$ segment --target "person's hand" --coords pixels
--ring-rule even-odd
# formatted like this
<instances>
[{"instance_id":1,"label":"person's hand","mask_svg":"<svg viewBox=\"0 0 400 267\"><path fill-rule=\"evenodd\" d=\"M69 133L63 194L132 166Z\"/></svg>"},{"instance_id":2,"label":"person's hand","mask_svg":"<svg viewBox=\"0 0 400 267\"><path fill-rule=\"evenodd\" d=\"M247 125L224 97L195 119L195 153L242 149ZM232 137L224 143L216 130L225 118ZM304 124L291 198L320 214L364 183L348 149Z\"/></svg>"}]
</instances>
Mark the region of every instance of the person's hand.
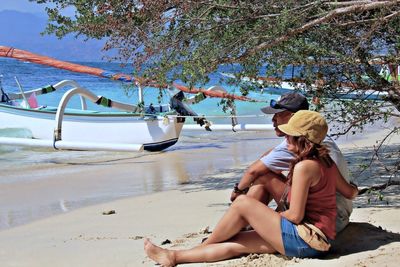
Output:
<instances>
[{"instance_id":1,"label":"person's hand","mask_svg":"<svg viewBox=\"0 0 400 267\"><path fill-rule=\"evenodd\" d=\"M248 187L244 189L242 189L242 190L238 188L238 183L236 183L234 187L232 194L231 192L231 196L230 200L233 202L238 196L242 194L246 194L247 193L249 189Z\"/></svg>"},{"instance_id":2,"label":"person's hand","mask_svg":"<svg viewBox=\"0 0 400 267\"><path fill-rule=\"evenodd\" d=\"M230 199L232 203L237 197L241 194L234 192L236 191L232 191Z\"/></svg>"},{"instance_id":3,"label":"person's hand","mask_svg":"<svg viewBox=\"0 0 400 267\"><path fill-rule=\"evenodd\" d=\"M357 184L353 183L355 182L350 182L350 184L353 188L353 191L351 199L353 199L359 195L359 190Z\"/></svg>"}]
</instances>

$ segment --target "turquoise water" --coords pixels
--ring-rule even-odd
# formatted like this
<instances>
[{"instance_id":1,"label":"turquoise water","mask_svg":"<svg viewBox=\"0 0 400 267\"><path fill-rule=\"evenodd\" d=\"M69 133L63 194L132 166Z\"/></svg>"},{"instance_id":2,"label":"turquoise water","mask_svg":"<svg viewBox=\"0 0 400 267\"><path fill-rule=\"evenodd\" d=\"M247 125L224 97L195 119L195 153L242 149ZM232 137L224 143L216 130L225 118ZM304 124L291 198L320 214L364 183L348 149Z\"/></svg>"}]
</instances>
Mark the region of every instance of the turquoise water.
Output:
<instances>
[{"instance_id":1,"label":"turquoise water","mask_svg":"<svg viewBox=\"0 0 400 267\"><path fill-rule=\"evenodd\" d=\"M23 62L11 59L0 59L0 72L3 76L3 87L6 92L20 92L14 78L17 77L22 86L25 91L42 87L47 85L54 84L62 80L74 80L84 87L92 91L98 95L102 95L115 100L133 104L137 104L138 100L135 88L129 88L128 85L118 81L114 81L104 78L62 70L27 62ZM277 97L266 93L263 94L251 92L249 97L258 99L262 101L261 103L253 103L238 101L236 103L238 115L261 115L259 109L271 100L269 99ZM225 115L219 105L220 99L212 98L214 99L207 99L198 104L191 106L198 114L223 116ZM132 69L126 67L122 67L116 63L92 63L88 62L82 63L77 63L103 69L111 72L132 73ZM221 85L228 91L232 93L239 94L239 89L225 84L220 84L223 77L220 72L210 75L210 82L202 88L206 89L214 85ZM43 105L56 106L60 98L65 91L61 91L39 96L39 104ZM157 103L157 98L159 94L159 90L155 88L145 88L144 95L146 104ZM77 96L71 103L71 107L79 107L79 100ZM92 109L100 109L95 105L88 105ZM169 101L165 96L163 102ZM190 97L189 93L186 97Z\"/></svg>"},{"instance_id":2,"label":"turquoise water","mask_svg":"<svg viewBox=\"0 0 400 267\"><path fill-rule=\"evenodd\" d=\"M33 149L0 145L0 226L0 230L70 210L123 197L135 196L173 189L182 189L186 186L200 188L230 188L243 171L235 169L251 162L278 142L272 133L232 132L183 131L177 144L160 153L118 153L97 151L93 152L81 151L56 151L49 149ZM128 91L122 83L101 78L8 59L0 59L0 72L3 76L3 87L6 92L19 92L14 77L17 77L24 90L32 90L67 79L74 80L84 87L99 95L123 102L137 104L137 98L134 92ZM239 123L271 123L271 118L263 116L259 109L267 104L273 95L251 93L250 96L265 101L260 103L253 103L237 101L237 112L239 116ZM207 99L192 107L199 114L225 116L218 104L219 99ZM57 106L64 91L38 96L39 105ZM8 136L29 137L30 132L23 129L5 129L0 123L0 136ZM104 63L84 63L110 71L130 73L128 68L123 69L118 64ZM150 103L157 103L158 90L150 87L145 93L145 102ZM211 174L231 172L236 178L231 180L221 180L210 178ZM221 75L216 73L211 76L210 83L205 86L219 85ZM215 123L231 123L229 118L210 117L209 120ZM80 107L79 98L73 99L70 107ZM229 91L239 91L239 89L223 85ZM88 108L99 109L94 104ZM116 166L116 170L110 172L110 169Z\"/></svg>"},{"instance_id":3,"label":"turquoise water","mask_svg":"<svg viewBox=\"0 0 400 267\"><path fill-rule=\"evenodd\" d=\"M102 95L114 100L133 104L137 104L138 100L136 88L129 87L126 83L120 82L85 74L76 73L37 64L10 59L0 58L0 75L2 75L2 84L5 92L20 92L14 77L17 77L24 91L40 88L49 85L55 84L62 80L73 80L98 95ZM254 102L236 101L236 109L239 123L271 123L271 117L266 116L259 110L272 99L278 96L265 93L250 92L249 97L260 100L262 102ZM212 123L223 123L230 124L231 120L228 114L224 113L219 103L221 100L217 98L208 98L203 101L190 107L200 115L205 115L208 120ZM132 69L128 67L123 67L118 63L90 62L81 63L77 63L117 73L132 73ZM57 106L62 96L68 88L48 94L37 96L39 105ZM219 71L210 75L210 82L203 88L208 88L214 85L220 85L225 88L228 92L238 94L239 89L225 84L221 84L221 80L224 76ZM29 137L29 132L19 129L4 129L0 121L0 136ZM145 104L158 103L159 90L155 88L145 88L144 92ZM80 108L80 100L78 96L74 96L69 103L68 107ZM88 109L103 110L108 109L88 102ZM10 151L10 148L5 148L0 146L0 155L6 151ZM167 103L170 99L164 93L163 103ZM188 123L195 123L190 118L185 121ZM192 95L186 94L187 98ZM185 132L181 133L184 137ZM229 71L225 69L222 71Z\"/></svg>"}]
</instances>

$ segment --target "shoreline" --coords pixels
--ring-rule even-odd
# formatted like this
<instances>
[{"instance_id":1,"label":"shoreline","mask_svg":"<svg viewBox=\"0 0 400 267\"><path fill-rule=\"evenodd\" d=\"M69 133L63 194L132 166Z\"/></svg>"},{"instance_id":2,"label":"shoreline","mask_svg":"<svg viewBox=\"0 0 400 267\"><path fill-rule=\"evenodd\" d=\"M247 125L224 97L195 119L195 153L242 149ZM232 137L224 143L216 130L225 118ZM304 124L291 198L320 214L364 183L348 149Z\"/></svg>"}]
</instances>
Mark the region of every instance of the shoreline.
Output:
<instances>
[{"instance_id":1,"label":"shoreline","mask_svg":"<svg viewBox=\"0 0 400 267\"><path fill-rule=\"evenodd\" d=\"M17 162L13 167L7 169L7 155L3 159L2 175L0 181L0 230L31 222L41 218L68 212L75 209L107 202L123 198L145 195L192 185L200 187L203 183L206 187L212 181L206 180L210 175L244 166L253 161L269 146L273 146L280 142L279 138L269 137L266 132L251 133L247 132L235 133L200 133L196 132L196 136L187 135L182 137L179 143L164 152L148 153L118 153L96 152L33 150L23 150L8 160Z\"/></svg>"},{"instance_id":2,"label":"shoreline","mask_svg":"<svg viewBox=\"0 0 400 267\"><path fill-rule=\"evenodd\" d=\"M211 167L206 175L201 175L201 179L179 185L179 190L171 190L133 197L129 197L80 208L64 213L51 216L22 225L0 230L0 243L8 245L0 247L0 261L6 266L154 266L153 262L146 258L143 249L143 238L148 237L158 245L167 239L173 243L163 246L169 248L187 248L200 243L202 238L207 236L206 230L211 230L228 207L231 187L241 176L250 161L258 157L259 153L233 162L229 167L217 169ZM386 196L390 206L383 201L373 200L368 203L372 196L365 196L356 198L350 226L338 236L336 248L326 259L298 259L275 255L251 255L232 260L206 264L184 264L179 266L318 266L322 264L328 266L396 266L400 258L400 210L400 191L398 186L390 187ZM346 157L350 155L349 162L354 165L358 164L359 157L366 144L373 144L376 137L382 137L382 131L338 143ZM196 158L190 165L197 166L198 160L209 149L201 150L197 156L190 148L184 155ZM370 178L368 173L357 179L364 179L362 185L380 183L379 177ZM99 172L115 167L115 161L100 168ZM112 210L116 214L102 215ZM169 156L167 152L157 157ZM104 176L115 174L112 170ZM227 153L221 148L220 153ZM400 140L397 135L396 144ZM178 175L174 171L171 176Z\"/></svg>"}]
</instances>

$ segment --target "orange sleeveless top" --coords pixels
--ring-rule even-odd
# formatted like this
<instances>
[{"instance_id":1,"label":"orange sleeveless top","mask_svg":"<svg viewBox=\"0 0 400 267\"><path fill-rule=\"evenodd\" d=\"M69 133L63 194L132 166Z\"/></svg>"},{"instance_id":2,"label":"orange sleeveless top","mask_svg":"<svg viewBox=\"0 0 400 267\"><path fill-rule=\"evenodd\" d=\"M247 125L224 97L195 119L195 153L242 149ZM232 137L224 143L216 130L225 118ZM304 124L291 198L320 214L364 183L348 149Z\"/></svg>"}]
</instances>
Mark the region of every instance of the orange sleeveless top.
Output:
<instances>
[{"instance_id":1,"label":"orange sleeveless top","mask_svg":"<svg viewBox=\"0 0 400 267\"><path fill-rule=\"evenodd\" d=\"M309 189L308 197L306 202L304 219L303 220L312 224L317 227L331 240L335 239L336 233L336 217L337 213L336 206L336 172L334 172L334 168L328 168L319 163L321 170L322 175L318 183ZM291 191L288 195L288 199L290 202Z\"/></svg>"}]
</instances>

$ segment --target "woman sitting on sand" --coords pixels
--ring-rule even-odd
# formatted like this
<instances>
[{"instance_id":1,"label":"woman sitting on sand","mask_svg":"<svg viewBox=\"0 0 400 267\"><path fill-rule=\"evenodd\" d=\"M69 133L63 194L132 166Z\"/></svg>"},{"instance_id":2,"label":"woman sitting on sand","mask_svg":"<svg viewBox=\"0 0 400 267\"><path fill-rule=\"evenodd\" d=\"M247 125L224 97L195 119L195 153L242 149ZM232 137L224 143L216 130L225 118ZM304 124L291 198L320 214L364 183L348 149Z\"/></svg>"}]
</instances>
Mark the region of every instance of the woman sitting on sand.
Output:
<instances>
[{"instance_id":1,"label":"woman sitting on sand","mask_svg":"<svg viewBox=\"0 0 400 267\"><path fill-rule=\"evenodd\" d=\"M288 148L297 156L292 163L288 177L290 188L287 199L290 205L286 211L277 212L257 200L242 194L234 202L219 222L210 236L201 244L191 249L179 250L170 250L161 248L151 243L147 238L144 242L144 248L147 255L153 260L163 266L174 266L179 263L212 262L228 259L251 253L280 253L287 256L304 257L317 257L323 254L329 247L328 239L333 240L336 234L335 228L336 212L336 191L335 186L338 169L329 156L328 151L324 146L320 145L327 133L328 128L325 120L319 113L311 111L297 111L287 124L278 126L281 131L287 134ZM280 200L285 191L286 185L278 175L268 185L276 202ZM241 232L241 229L249 225L255 230ZM309 223L304 235L304 221Z\"/></svg>"}]
</instances>

